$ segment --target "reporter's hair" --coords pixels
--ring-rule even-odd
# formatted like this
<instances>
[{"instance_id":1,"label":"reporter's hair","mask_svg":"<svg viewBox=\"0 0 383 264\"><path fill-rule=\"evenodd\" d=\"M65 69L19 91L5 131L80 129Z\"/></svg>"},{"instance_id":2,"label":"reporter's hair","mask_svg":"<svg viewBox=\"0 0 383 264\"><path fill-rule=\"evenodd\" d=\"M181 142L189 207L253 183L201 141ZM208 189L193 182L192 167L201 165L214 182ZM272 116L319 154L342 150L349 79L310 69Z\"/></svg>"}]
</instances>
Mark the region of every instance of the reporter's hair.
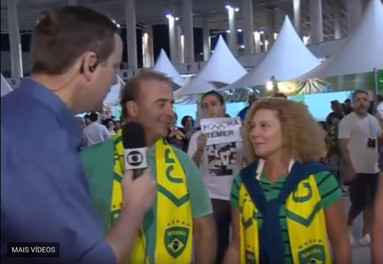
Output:
<instances>
[{"instance_id":1,"label":"reporter's hair","mask_svg":"<svg viewBox=\"0 0 383 264\"><path fill-rule=\"evenodd\" d=\"M97 55L97 62L100 64L106 61L113 52L115 43L114 34L119 34L119 28L113 21L104 15L91 9L80 6L67 6L65 7L53 9L42 14L32 34L31 49L31 70L32 74L45 74L56 75L65 73L75 62L82 54L88 51L94 51Z\"/></svg>"},{"instance_id":2,"label":"reporter's hair","mask_svg":"<svg viewBox=\"0 0 383 264\"><path fill-rule=\"evenodd\" d=\"M250 135L252 128L252 121L253 117L257 111L264 109L276 111L278 119L281 121L283 140L283 145L292 158L298 161L306 161L312 159L318 159L324 155L326 149L323 130L318 124L309 112L305 104L279 98L267 97L259 100L251 106L248 112L244 123L244 127L242 133L246 146L251 146ZM248 150L248 157L249 161L254 161L256 157L253 148L249 147Z\"/></svg>"},{"instance_id":3,"label":"reporter's hair","mask_svg":"<svg viewBox=\"0 0 383 264\"><path fill-rule=\"evenodd\" d=\"M140 83L143 81L154 80L172 85L171 79L167 75L157 71L150 70L146 70L135 76L126 83L124 88L121 93L120 100L121 112L122 120L126 120L127 116L127 108L126 103L129 101L136 101L139 97Z\"/></svg>"}]
</instances>

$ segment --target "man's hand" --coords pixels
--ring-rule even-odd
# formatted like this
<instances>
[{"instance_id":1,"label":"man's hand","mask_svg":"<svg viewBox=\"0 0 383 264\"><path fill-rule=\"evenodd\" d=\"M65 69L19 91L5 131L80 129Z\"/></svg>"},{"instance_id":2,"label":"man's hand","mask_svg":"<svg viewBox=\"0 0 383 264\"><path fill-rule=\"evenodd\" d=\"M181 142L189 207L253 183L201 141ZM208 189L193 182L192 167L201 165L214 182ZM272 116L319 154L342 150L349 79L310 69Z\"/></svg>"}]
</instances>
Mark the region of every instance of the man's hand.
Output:
<instances>
[{"instance_id":1,"label":"man's hand","mask_svg":"<svg viewBox=\"0 0 383 264\"><path fill-rule=\"evenodd\" d=\"M350 182L356 179L356 175L354 167L351 165L346 165L344 176L344 180L347 182Z\"/></svg>"},{"instance_id":2,"label":"man's hand","mask_svg":"<svg viewBox=\"0 0 383 264\"><path fill-rule=\"evenodd\" d=\"M135 209L144 213L151 208L155 198L156 194L156 183L149 171L149 169L145 169L141 176L134 180L133 179L133 171L129 171L122 177L121 183L124 205L132 209Z\"/></svg>"},{"instance_id":3,"label":"man's hand","mask_svg":"<svg viewBox=\"0 0 383 264\"><path fill-rule=\"evenodd\" d=\"M172 128L170 133L168 137L170 138L175 137L179 140L183 140L181 139L185 138L185 136L183 132L176 127L174 128Z\"/></svg>"}]
</instances>

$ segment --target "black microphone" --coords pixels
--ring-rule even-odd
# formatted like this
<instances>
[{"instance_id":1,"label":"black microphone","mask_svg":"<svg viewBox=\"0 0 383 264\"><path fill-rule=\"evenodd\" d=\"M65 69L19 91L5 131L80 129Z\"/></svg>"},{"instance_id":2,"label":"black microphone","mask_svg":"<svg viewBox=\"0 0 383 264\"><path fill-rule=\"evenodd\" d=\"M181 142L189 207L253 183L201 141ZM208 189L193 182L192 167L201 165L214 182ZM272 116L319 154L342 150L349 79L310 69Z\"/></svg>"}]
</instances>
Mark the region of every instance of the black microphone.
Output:
<instances>
[{"instance_id":1,"label":"black microphone","mask_svg":"<svg viewBox=\"0 0 383 264\"><path fill-rule=\"evenodd\" d=\"M122 126L122 135L124 150L124 160L125 170L133 170L133 179L137 178L143 174L143 170L148 167L147 153L148 151L144 129L141 124L134 122L129 122Z\"/></svg>"}]
</instances>

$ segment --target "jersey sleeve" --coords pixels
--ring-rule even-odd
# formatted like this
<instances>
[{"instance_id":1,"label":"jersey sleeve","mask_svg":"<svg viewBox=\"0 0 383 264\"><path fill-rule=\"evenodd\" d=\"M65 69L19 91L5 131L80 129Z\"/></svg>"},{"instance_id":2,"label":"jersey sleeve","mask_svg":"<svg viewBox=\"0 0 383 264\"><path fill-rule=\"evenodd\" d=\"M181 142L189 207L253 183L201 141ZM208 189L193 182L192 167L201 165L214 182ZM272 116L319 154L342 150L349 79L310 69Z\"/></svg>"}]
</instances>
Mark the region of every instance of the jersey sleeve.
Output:
<instances>
[{"instance_id":1,"label":"jersey sleeve","mask_svg":"<svg viewBox=\"0 0 383 264\"><path fill-rule=\"evenodd\" d=\"M321 197L321 203L323 208L330 206L337 201L342 198L342 193L339 185L337 181L335 176L330 172L328 171L323 171L325 172L320 172L315 175L315 177L320 195Z\"/></svg>"}]
</instances>

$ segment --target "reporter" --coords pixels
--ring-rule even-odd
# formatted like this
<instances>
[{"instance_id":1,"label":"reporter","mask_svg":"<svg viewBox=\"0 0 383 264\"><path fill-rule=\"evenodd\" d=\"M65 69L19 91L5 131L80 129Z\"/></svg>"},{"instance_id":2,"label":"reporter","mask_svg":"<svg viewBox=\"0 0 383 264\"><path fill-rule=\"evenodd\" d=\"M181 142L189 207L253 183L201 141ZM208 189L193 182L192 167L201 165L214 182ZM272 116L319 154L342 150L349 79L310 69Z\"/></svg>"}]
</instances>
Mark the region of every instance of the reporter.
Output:
<instances>
[{"instance_id":1,"label":"reporter","mask_svg":"<svg viewBox=\"0 0 383 264\"><path fill-rule=\"evenodd\" d=\"M122 58L122 41L118 33L118 27L107 17L95 11L79 6L69 6L49 11L42 15L32 34L31 55L32 77L23 81L18 89L1 98L1 260L5 263L125 263L131 250L144 215L153 202L155 190L155 183L147 170L139 180L133 181L131 173L127 173L124 178L122 191L124 196L122 212L117 225L104 237L100 223L90 203L88 183L79 158L80 143L82 138L82 132L74 118L75 113L92 111L100 105L110 88L116 81L116 73ZM12 258L7 255L7 247L10 242L59 242L60 257L54 258Z\"/></svg>"}]
</instances>

